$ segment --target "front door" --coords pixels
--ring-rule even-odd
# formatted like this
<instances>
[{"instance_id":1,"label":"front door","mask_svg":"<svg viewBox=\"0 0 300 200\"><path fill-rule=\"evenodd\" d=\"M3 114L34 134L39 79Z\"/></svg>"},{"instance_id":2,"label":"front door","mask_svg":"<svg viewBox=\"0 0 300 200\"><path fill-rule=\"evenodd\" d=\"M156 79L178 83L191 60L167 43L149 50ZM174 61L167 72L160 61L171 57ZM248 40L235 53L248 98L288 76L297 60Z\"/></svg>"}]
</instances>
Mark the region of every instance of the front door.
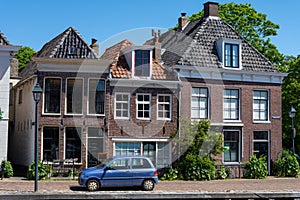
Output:
<instances>
[{"instance_id":1,"label":"front door","mask_svg":"<svg viewBox=\"0 0 300 200\"><path fill-rule=\"evenodd\" d=\"M267 167L268 165L268 170L270 173L270 165L269 152L269 148L268 131L256 131L254 132L253 145L253 153L258 159L260 156L264 156L266 157Z\"/></svg>"},{"instance_id":2,"label":"front door","mask_svg":"<svg viewBox=\"0 0 300 200\"><path fill-rule=\"evenodd\" d=\"M143 155L149 157L154 165L156 165L155 159L156 160L155 154L156 148L156 143L154 142L144 142L143 145Z\"/></svg>"}]
</instances>

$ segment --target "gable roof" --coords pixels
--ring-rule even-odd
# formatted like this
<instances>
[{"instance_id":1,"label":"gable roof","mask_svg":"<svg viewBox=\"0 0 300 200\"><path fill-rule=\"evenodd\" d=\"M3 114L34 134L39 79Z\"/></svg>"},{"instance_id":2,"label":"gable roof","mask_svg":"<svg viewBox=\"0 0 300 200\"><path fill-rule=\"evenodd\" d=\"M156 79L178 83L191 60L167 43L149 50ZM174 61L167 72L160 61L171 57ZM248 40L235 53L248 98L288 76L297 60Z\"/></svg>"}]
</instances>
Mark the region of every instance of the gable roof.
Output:
<instances>
[{"instance_id":1,"label":"gable roof","mask_svg":"<svg viewBox=\"0 0 300 200\"><path fill-rule=\"evenodd\" d=\"M126 39L106 49L104 53L102 54L101 59L105 59L116 60L111 64L110 69L110 74L112 78L123 79L128 79L133 78L132 76L132 72L125 56L122 52L123 49L130 46L135 46L133 43ZM174 80L176 77L176 73L164 67L161 63L154 59L152 59L152 79L155 80Z\"/></svg>"},{"instance_id":2,"label":"gable roof","mask_svg":"<svg viewBox=\"0 0 300 200\"><path fill-rule=\"evenodd\" d=\"M216 41L223 39L238 40L242 41L242 54L241 54L243 70L250 71L273 72L278 72L277 68L263 55L259 52L244 39L228 24L218 17L207 17L189 22L183 30L174 29L162 34L158 41L162 43L162 48L167 49L162 56L165 65L170 66L178 65L193 66L215 68L222 68L222 64L219 59L216 47ZM148 40L147 44L153 42L153 40Z\"/></svg>"},{"instance_id":3,"label":"gable roof","mask_svg":"<svg viewBox=\"0 0 300 200\"><path fill-rule=\"evenodd\" d=\"M4 35L4 34L0 32L0 45L12 45L10 43Z\"/></svg>"},{"instance_id":4,"label":"gable roof","mask_svg":"<svg viewBox=\"0 0 300 200\"><path fill-rule=\"evenodd\" d=\"M60 58L75 59L97 59L97 55L84 39L81 36L75 28L71 27L69 27L63 32L44 45L41 50L37 52L34 56L37 57Z\"/></svg>"}]
</instances>

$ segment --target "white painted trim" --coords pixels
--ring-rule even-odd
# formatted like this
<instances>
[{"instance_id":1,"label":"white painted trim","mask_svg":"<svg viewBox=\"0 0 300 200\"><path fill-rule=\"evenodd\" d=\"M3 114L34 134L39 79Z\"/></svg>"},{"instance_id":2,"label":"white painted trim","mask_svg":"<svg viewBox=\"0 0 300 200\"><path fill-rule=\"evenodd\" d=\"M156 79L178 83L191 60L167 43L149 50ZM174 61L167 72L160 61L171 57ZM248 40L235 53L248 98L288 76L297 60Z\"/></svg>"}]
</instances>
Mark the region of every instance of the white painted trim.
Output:
<instances>
[{"instance_id":1,"label":"white painted trim","mask_svg":"<svg viewBox=\"0 0 300 200\"><path fill-rule=\"evenodd\" d=\"M283 78L287 76L288 74L289 73L273 72L260 72L239 70L225 69L224 68L220 69L195 66L190 66L178 65L174 67L176 68L175 69L179 70L179 76L183 78L197 78L213 80L223 80L223 81L227 80L232 81L247 82L251 82L260 83L258 82L267 83L273 83L282 84Z\"/></svg>"},{"instance_id":2,"label":"white painted trim","mask_svg":"<svg viewBox=\"0 0 300 200\"><path fill-rule=\"evenodd\" d=\"M124 119L128 120L130 117L130 100L131 96L130 93L121 92L118 92L114 93L114 119ZM117 104L116 97L118 95L128 95L128 100L127 98L128 106L127 108L128 112L128 117L120 117L116 116L116 102Z\"/></svg>"},{"instance_id":3,"label":"white painted trim","mask_svg":"<svg viewBox=\"0 0 300 200\"><path fill-rule=\"evenodd\" d=\"M157 106L156 112L157 114L157 120L161 120L170 121L172 118L172 95L170 94L157 94L157 104L156 102ZM159 109L159 96L169 96L170 98L169 106L170 108L170 118L160 118L158 113Z\"/></svg>"},{"instance_id":4,"label":"white painted trim","mask_svg":"<svg viewBox=\"0 0 300 200\"><path fill-rule=\"evenodd\" d=\"M124 138L116 137L112 137L112 139L111 137L112 141L125 141L140 142L169 142L170 140L170 138L136 138L122 137Z\"/></svg>"},{"instance_id":5,"label":"white painted trim","mask_svg":"<svg viewBox=\"0 0 300 200\"><path fill-rule=\"evenodd\" d=\"M67 77L65 83L65 99L64 97L65 101L65 112L64 110L65 115L72 116L81 116L83 115L84 105L84 78L80 77ZM81 79L82 81L82 109L81 113L67 113L67 89L68 79L74 79L76 82L76 79ZM73 95L72 93L72 97L73 99Z\"/></svg>"},{"instance_id":6,"label":"white painted trim","mask_svg":"<svg viewBox=\"0 0 300 200\"><path fill-rule=\"evenodd\" d=\"M62 87L62 77L49 76L45 76L43 80L43 87L44 85L43 89L42 98L43 99L42 104L42 115L55 115L53 116L61 115L62 103L62 92L63 94ZM60 94L61 92L59 99L60 97L60 106L59 113L48 113L44 112L45 106L44 107L45 103L45 83L46 79L60 79Z\"/></svg>"},{"instance_id":7,"label":"white painted trim","mask_svg":"<svg viewBox=\"0 0 300 200\"><path fill-rule=\"evenodd\" d=\"M150 93L136 93L136 119L143 120L151 120L152 110L152 94ZM149 97L149 118L139 118L138 115L138 95L148 95ZM143 111L145 111L144 108Z\"/></svg>"},{"instance_id":8,"label":"white painted trim","mask_svg":"<svg viewBox=\"0 0 300 200\"><path fill-rule=\"evenodd\" d=\"M128 79L117 79L111 78L109 79L111 87L112 86L119 87L132 87L137 88L141 87L148 88L165 88L174 89L178 89L178 83L179 85L180 81L172 81L158 80L140 79L134 79L136 78Z\"/></svg>"}]
</instances>

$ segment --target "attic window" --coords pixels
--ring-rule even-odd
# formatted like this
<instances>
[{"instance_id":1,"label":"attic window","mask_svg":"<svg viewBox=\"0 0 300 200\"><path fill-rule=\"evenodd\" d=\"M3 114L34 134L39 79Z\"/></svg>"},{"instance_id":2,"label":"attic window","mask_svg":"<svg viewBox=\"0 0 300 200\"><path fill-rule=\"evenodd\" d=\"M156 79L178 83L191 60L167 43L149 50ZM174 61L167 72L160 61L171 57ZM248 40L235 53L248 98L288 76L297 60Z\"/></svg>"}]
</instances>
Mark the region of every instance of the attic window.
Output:
<instances>
[{"instance_id":1,"label":"attic window","mask_svg":"<svg viewBox=\"0 0 300 200\"><path fill-rule=\"evenodd\" d=\"M135 53L135 70L134 72L135 76L142 76L149 77L150 75L150 51L148 50L136 50Z\"/></svg>"},{"instance_id":2,"label":"attic window","mask_svg":"<svg viewBox=\"0 0 300 200\"><path fill-rule=\"evenodd\" d=\"M71 55L77 55L77 47L71 46L69 49L69 50L68 54Z\"/></svg>"},{"instance_id":3,"label":"attic window","mask_svg":"<svg viewBox=\"0 0 300 200\"><path fill-rule=\"evenodd\" d=\"M219 57L220 60L223 65L224 68L237 69L242 69L241 63L241 50L242 42L239 40L221 39L216 42L216 44Z\"/></svg>"}]
</instances>

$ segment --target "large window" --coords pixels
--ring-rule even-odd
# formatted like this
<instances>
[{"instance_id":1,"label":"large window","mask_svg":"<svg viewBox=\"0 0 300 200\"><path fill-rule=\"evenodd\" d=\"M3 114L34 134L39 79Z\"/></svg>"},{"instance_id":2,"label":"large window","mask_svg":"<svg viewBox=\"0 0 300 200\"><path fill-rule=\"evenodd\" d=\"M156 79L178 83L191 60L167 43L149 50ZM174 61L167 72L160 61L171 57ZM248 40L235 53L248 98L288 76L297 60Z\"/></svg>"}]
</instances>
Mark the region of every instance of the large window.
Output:
<instances>
[{"instance_id":1,"label":"large window","mask_svg":"<svg viewBox=\"0 0 300 200\"><path fill-rule=\"evenodd\" d=\"M81 79L73 79L68 78L67 81L67 89L66 94L67 98L66 103L67 110L67 114L82 114L83 96L83 80Z\"/></svg>"},{"instance_id":2,"label":"large window","mask_svg":"<svg viewBox=\"0 0 300 200\"><path fill-rule=\"evenodd\" d=\"M239 118L239 90L237 89L225 89L224 91L224 95L223 112L223 116L224 120L238 120Z\"/></svg>"},{"instance_id":3,"label":"large window","mask_svg":"<svg viewBox=\"0 0 300 200\"><path fill-rule=\"evenodd\" d=\"M207 119L208 117L208 89L206 88L192 88L192 93L191 112L191 118L194 119Z\"/></svg>"},{"instance_id":4,"label":"large window","mask_svg":"<svg viewBox=\"0 0 300 200\"><path fill-rule=\"evenodd\" d=\"M225 43L225 67L239 68L239 46L240 45L236 44Z\"/></svg>"},{"instance_id":5,"label":"large window","mask_svg":"<svg viewBox=\"0 0 300 200\"><path fill-rule=\"evenodd\" d=\"M66 133L65 150L65 159L69 159L78 158L78 162L81 162L81 128L71 127L67 127L66 129Z\"/></svg>"},{"instance_id":6,"label":"large window","mask_svg":"<svg viewBox=\"0 0 300 200\"><path fill-rule=\"evenodd\" d=\"M126 119L130 118L129 117L129 113L130 99L130 94L126 93L116 93L115 96L115 118Z\"/></svg>"},{"instance_id":7,"label":"large window","mask_svg":"<svg viewBox=\"0 0 300 200\"><path fill-rule=\"evenodd\" d=\"M59 127L43 127L43 161L49 161L51 162L56 159L59 159Z\"/></svg>"},{"instance_id":8,"label":"large window","mask_svg":"<svg viewBox=\"0 0 300 200\"><path fill-rule=\"evenodd\" d=\"M268 92L266 91L260 91L258 90L253 92L253 120L256 121L267 121L268 119Z\"/></svg>"},{"instance_id":9,"label":"large window","mask_svg":"<svg viewBox=\"0 0 300 200\"><path fill-rule=\"evenodd\" d=\"M139 142L116 142L115 145L115 155L118 156L132 156L141 155L141 143Z\"/></svg>"},{"instance_id":10,"label":"large window","mask_svg":"<svg viewBox=\"0 0 300 200\"><path fill-rule=\"evenodd\" d=\"M151 109L151 95L149 94L137 94L136 96L137 118L140 119L146 119L146 120L150 119Z\"/></svg>"},{"instance_id":11,"label":"large window","mask_svg":"<svg viewBox=\"0 0 300 200\"><path fill-rule=\"evenodd\" d=\"M227 130L223 132L224 136L224 162L239 162L240 148L240 136L239 131L232 130L234 131L232 131Z\"/></svg>"},{"instance_id":12,"label":"large window","mask_svg":"<svg viewBox=\"0 0 300 200\"><path fill-rule=\"evenodd\" d=\"M161 120L171 120L171 106L172 104L171 99L171 95L167 95L159 94L157 97L157 118Z\"/></svg>"},{"instance_id":13,"label":"large window","mask_svg":"<svg viewBox=\"0 0 300 200\"><path fill-rule=\"evenodd\" d=\"M105 82L104 80L94 79L90 79L89 82L89 96L88 109L88 113L91 114L104 114L104 110L105 94Z\"/></svg>"},{"instance_id":14,"label":"large window","mask_svg":"<svg viewBox=\"0 0 300 200\"><path fill-rule=\"evenodd\" d=\"M61 97L61 79L59 78L45 78L44 91L44 113L60 113Z\"/></svg>"},{"instance_id":15,"label":"large window","mask_svg":"<svg viewBox=\"0 0 300 200\"><path fill-rule=\"evenodd\" d=\"M136 50L135 53L135 71L134 75L137 76L145 76L149 77L150 75L150 51L148 50Z\"/></svg>"}]
</instances>

